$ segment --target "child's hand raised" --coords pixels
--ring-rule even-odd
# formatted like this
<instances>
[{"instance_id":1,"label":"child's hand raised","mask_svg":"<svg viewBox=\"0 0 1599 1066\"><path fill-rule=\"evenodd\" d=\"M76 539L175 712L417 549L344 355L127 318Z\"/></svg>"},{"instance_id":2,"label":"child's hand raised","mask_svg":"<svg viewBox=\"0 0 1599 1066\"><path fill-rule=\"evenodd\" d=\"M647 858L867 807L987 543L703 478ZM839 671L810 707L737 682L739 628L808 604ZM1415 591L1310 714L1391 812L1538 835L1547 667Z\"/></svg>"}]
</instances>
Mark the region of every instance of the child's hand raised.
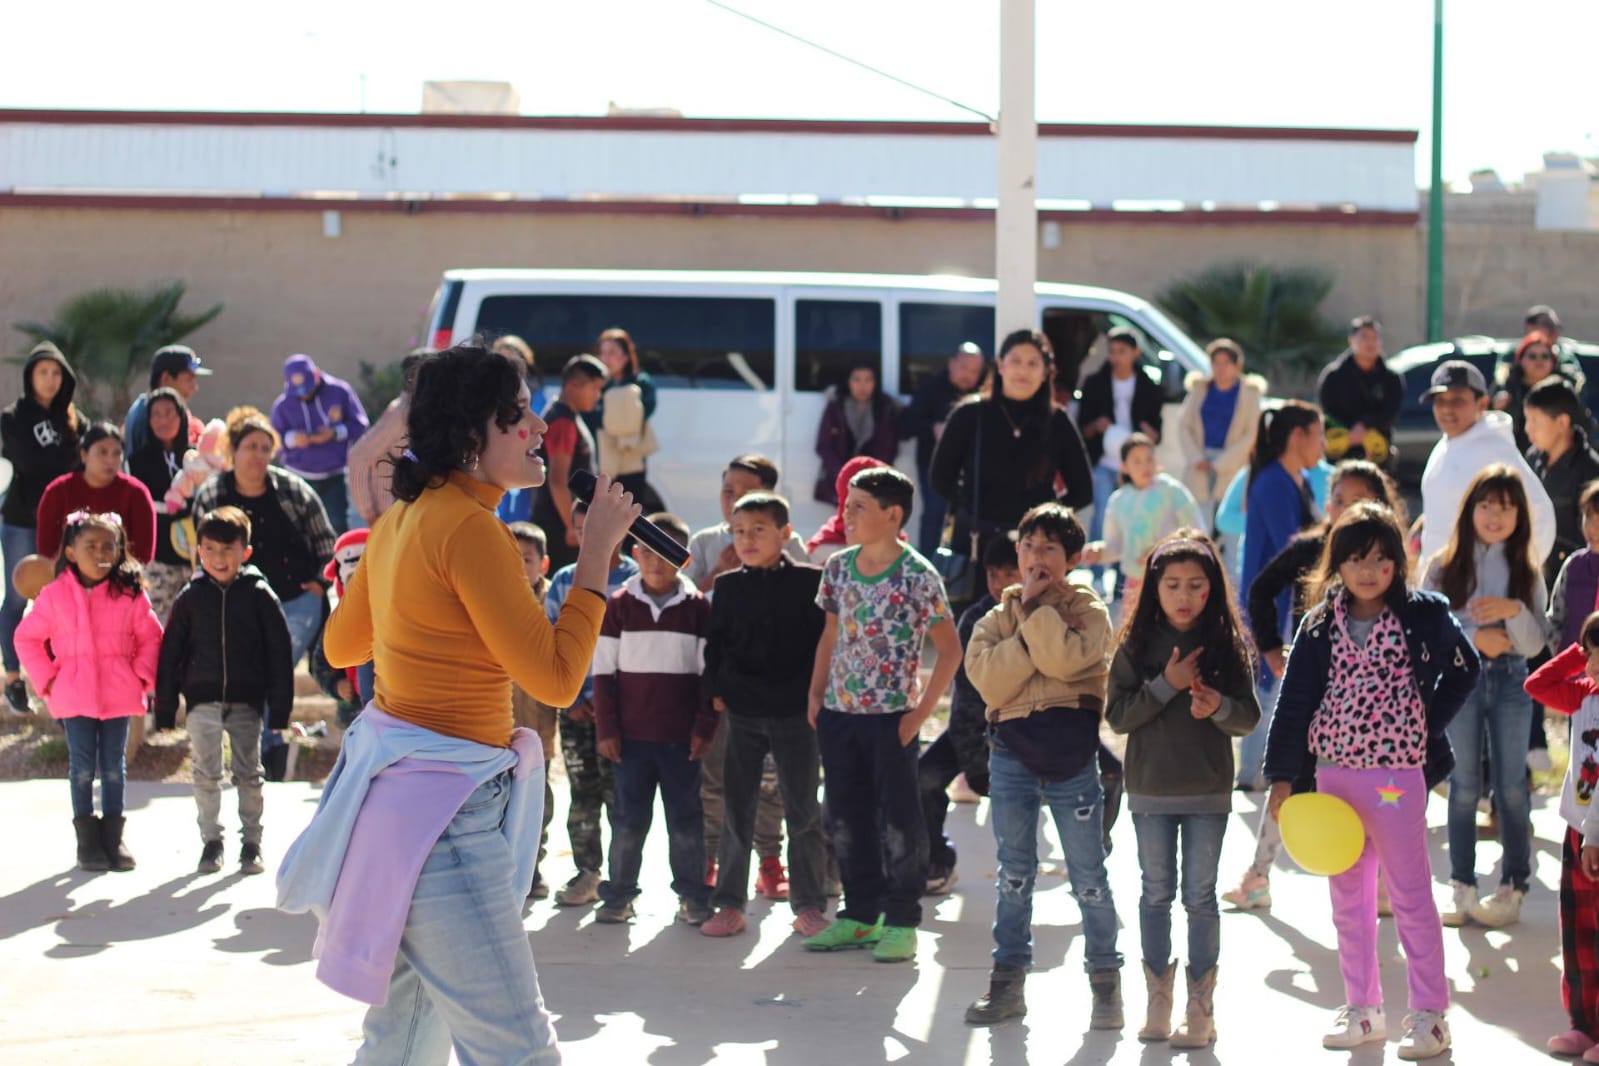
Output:
<instances>
[{"instance_id":1,"label":"child's hand raised","mask_svg":"<svg viewBox=\"0 0 1599 1066\"><path fill-rule=\"evenodd\" d=\"M1205 685L1203 681L1196 679L1190 687L1191 705L1191 713L1194 718L1200 720L1207 719L1214 715L1219 709L1222 697L1218 691Z\"/></svg>"},{"instance_id":2,"label":"child's hand raised","mask_svg":"<svg viewBox=\"0 0 1599 1066\"><path fill-rule=\"evenodd\" d=\"M1198 660L1203 651L1203 646L1197 647L1186 656L1181 656L1178 648L1174 647L1169 661L1163 673L1166 681L1171 687L1179 691L1190 689L1199 680Z\"/></svg>"},{"instance_id":3,"label":"child's hand raised","mask_svg":"<svg viewBox=\"0 0 1599 1066\"><path fill-rule=\"evenodd\" d=\"M1023 574L1023 588L1022 601L1024 606L1030 607L1034 605L1037 598L1055 582L1048 571L1041 567L1035 567Z\"/></svg>"}]
</instances>

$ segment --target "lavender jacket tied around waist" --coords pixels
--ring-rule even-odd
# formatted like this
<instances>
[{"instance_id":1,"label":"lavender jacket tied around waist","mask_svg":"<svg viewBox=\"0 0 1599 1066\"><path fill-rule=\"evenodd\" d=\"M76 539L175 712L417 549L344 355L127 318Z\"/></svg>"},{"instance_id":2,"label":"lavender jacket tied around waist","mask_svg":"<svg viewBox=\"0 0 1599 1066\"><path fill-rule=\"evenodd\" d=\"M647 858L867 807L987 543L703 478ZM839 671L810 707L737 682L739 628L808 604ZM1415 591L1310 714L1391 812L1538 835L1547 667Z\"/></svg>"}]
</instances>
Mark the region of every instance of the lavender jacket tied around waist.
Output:
<instances>
[{"instance_id":1,"label":"lavender jacket tied around waist","mask_svg":"<svg viewBox=\"0 0 1599 1066\"><path fill-rule=\"evenodd\" d=\"M522 727L514 730L511 748L500 748L440 734L398 719L369 704L348 732L313 819L287 851L277 876L278 908L293 913L312 911L320 922L314 950L318 979L334 990L368 1004L383 1005L418 876L430 851L473 790L502 772L514 771L503 830L517 869L510 886L530 885L537 852L542 817L545 765L538 734Z\"/></svg>"}]
</instances>

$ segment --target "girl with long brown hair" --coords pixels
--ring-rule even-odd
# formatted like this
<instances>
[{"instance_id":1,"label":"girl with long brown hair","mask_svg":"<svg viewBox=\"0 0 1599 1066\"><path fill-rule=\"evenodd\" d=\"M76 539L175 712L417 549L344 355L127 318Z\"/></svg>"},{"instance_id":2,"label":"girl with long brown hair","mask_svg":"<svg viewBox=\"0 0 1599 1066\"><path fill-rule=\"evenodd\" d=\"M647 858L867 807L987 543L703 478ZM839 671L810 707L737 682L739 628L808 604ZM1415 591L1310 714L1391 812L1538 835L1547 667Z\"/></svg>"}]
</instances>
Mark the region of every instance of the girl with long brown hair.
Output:
<instances>
[{"instance_id":1,"label":"girl with long brown hair","mask_svg":"<svg viewBox=\"0 0 1599 1066\"><path fill-rule=\"evenodd\" d=\"M1428 562L1423 586L1442 593L1483 660L1482 675L1472 695L1448 730L1458 758L1450 780L1448 833L1453 906L1441 918L1446 926L1462 926L1468 919L1493 928L1515 923L1531 874L1531 835L1527 761L1533 705L1523 688L1528 673L1527 660L1544 648L1547 593L1532 536L1532 516L1521 476L1506 464L1492 464L1478 474L1467 490L1446 547ZM1478 901L1476 890L1476 811L1485 786L1480 755L1486 736L1503 852L1502 882L1491 897Z\"/></svg>"}]
</instances>

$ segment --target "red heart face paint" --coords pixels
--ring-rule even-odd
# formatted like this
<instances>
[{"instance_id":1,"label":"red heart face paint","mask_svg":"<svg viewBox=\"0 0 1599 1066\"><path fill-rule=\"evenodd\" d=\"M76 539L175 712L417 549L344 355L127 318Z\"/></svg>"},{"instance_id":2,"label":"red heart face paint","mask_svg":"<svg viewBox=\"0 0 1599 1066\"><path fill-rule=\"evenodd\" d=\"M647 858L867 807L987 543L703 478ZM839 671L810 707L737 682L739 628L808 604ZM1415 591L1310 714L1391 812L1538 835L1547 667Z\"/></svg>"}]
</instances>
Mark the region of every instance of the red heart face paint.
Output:
<instances>
[{"instance_id":1,"label":"red heart face paint","mask_svg":"<svg viewBox=\"0 0 1599 1066\"><path fill-rule=\"evenodd\" d=\"M530 437L530 430L523 428L518 431L519 438L525 441Z\"/></svg>"}]
</instances>

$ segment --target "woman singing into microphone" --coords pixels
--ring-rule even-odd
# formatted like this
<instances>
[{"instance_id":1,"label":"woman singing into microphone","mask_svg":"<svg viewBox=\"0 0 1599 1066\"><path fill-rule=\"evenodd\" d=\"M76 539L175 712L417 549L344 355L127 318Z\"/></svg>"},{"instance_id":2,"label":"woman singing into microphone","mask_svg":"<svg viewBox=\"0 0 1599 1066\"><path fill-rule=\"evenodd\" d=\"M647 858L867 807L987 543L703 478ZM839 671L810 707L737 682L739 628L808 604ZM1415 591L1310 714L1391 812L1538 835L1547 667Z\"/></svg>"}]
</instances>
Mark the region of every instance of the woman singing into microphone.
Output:
<instances>
[{"instance_id":1,"label":"woman singing into microphone","mask_svg":"<svg viewBox=\"0 0 1599 1066\"><path fill-rule=\"evenodd\" d=\"M552 706L573 701L589 668L603 614L608 559L640 509L622 489L601 477L585 524L572 593L553 627L528 586L516 542L494 513L504 491L540 485L546 474L537 454L545 424L529 410L529 388L510 361L466 344L429 358L419 370L408 417L409 446L394 466L395 505L375 525L361 563L325 631L326 656L336 668L376 659L376 698L350 730L313 822L290 849L279 875L279 907L314 911L321 921L318 977L334 989L370 1004L356 1063L446 1063L452 1043L461 1063L540 1064L560 1061L520 914L538 843L544 769L539 741L529 730L512 730L511 682Z\"/></svg>"}]
</instances>

